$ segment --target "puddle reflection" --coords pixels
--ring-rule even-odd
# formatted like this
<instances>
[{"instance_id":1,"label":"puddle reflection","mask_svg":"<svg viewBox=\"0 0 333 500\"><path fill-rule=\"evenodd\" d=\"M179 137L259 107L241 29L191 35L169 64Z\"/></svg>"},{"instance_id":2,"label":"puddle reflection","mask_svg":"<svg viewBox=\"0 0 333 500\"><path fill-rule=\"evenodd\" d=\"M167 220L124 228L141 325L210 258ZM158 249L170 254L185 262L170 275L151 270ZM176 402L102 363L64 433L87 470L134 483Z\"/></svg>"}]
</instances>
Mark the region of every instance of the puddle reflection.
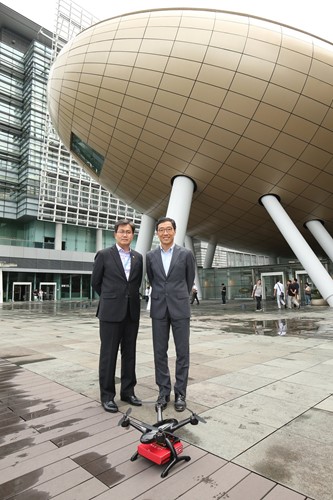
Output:
<instances>
[{"instance_id":1,"label":"puddle reflection","mask_svg":"<svg viewBox=\"0 0 333 500\"><path fill-rule=\"evenodd\" d=\"M319 323L323 320L318 318L318 321L309 319L304 320L300 319L279 318L280 319L273 319L249 320L242 322L238 320L234 322L229 318L228 323L223 329L224 332L272 336L296 336L322 338L332 338L333 331L333 327L329 325L323 325Z\"/></svg>"}]
</instances>

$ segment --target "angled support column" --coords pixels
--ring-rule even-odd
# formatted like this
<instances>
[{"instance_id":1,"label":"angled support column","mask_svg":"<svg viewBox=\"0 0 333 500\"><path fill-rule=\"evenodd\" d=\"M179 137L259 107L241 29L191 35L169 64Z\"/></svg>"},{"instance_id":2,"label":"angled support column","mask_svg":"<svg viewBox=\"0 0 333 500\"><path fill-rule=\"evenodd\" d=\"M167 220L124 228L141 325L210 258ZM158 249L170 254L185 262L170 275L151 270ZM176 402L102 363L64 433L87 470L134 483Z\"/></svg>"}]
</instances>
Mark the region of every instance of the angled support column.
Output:
<instances>
[{"instance_id":1,"label":"angled support column","mask_svg":"<svg viewBox=\"0 0 333 500\"><path fill-rule=\"evenodd\" d=\"M322 296L328 303L333 308L333 281L322 264L281 205L279 199L274 195L265 195L258 200L265 208L286 240L296 256L303 266L311 278L312 282L315 283Z\"/></svg>"},{"instance_id":2,"label":"angled support column","mask_svg":"<svg viewBox=\"0 0 333 500\"><path fill-rule=\"evenodd\" d=\"M198 299L201 300L202 298L201 284L200 283L198 273L197 264L196 262L195 275L195 284L198 290ZM192 237L191 237L187 235L185 237L185 247L192 251L193 254L195 258L195 255L193 241Z\"/></svg>"},{"instance_id":3,"label":"angled support column","mask_svg":"<svg viewBox=\"0 0 333 500\"><path fill-rule=\"evenodd\" d=\"M135 248L136 252L137 251L143 255L143 280L142 287L145 287L146 269L146 254L151 248L155 227L155 219L150 216L144 214L141 219L140 231L139 231Z\"/></svg>"},{"instance_id":4,"label":"angled support column","mask_svg":"<svg viewBox=\"0 0 333 500\"><path fill-rule=\"evenodd\" d=\"M207 269L212 267L214 257L216 248L216 243L209 242L207 248L206 252L205 257L203 268Z\"/></svg>"},{"instance_id":5,"label":"angled support column","mask_svg":"<svg viewBox=\"0 0 333 500\"><path fill-rule=\"evenodd\" d=\"M172 183L172 187L166 216L175 220L176 224L176 228L175 243L181 246L184 246L186 232L193 194L196 189L196 184L191 178L181 175L173 178Z\"/></svg>"},{"instance_id":6,"label":"angled support column","mask_svg":"<svg viewBox=\"0 0 333 500\"><path fill-rule=\"evenodd\" d=\"M318 242L332 262L333 260L333 239L324 226L324 222L317 220L312 220L304 223L304 227L306 227L311 233Z\"/></svg>"}]
</instances>

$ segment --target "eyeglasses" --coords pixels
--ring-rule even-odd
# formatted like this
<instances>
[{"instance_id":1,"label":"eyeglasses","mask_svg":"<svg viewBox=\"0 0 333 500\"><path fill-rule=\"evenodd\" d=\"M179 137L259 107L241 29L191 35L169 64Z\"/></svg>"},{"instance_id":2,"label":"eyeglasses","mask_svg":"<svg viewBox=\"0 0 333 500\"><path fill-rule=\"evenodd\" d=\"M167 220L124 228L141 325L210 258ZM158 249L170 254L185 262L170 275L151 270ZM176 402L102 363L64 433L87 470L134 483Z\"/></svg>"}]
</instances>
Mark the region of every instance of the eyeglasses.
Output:
<instances>
[{"instance_id":1,"label":"eyeglasses","mask_svg":"<svg viewBox=\"0 0 333 500\"><path fill-rule=\"evenodd\" d=\"M174 229L173 227L168 227L166 228L158 228L157 232L161 234L166 233L171 233L175 230Z\"/></svg>"},{"instance_id":2,"label":"eyeglasses","mask_svg":"<svg viewBox=\"0 0 333 500\"><path fill-rule=\"evenodd\" d=\"M132 231L130 230L119 230L118 229L117 234L124 235L131 235L132 233Z\"/></svg>"}]
</instances>

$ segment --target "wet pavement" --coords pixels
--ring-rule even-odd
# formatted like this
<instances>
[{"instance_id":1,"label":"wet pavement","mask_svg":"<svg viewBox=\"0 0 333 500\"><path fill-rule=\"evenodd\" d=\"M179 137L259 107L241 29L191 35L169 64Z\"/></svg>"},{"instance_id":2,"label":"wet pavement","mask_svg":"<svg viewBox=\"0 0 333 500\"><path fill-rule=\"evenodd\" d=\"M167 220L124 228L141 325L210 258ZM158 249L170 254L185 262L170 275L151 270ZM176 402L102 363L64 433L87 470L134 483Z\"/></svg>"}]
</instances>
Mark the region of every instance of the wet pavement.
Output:
<instances>
[{"instance_id":1,"label":"wet pavement","mask_svg":"<svg viewBox=\"0 0 333 500\"><path fill-rule=\"evenodd\" d=\"M191 337L191 365L187 399L188 407L206 419L207 425L186 426L178 433L185 441L235 465L241 466L302 495L316 500L333 500L333 440L331 431L333 422L333 311L323 306L303 307L299 310L278 310L275 302L266 303L263 311L255 312L252 301L234 302L223 305L216 301L205 301L192 306ZM64 398L87 396L100 408L97 372L99 348L98 321L95 317L96 303L62 302L3 304L0 308L0 358L9 361L14 368L6 371L9 385L11 374L18 376L15 366L23 367L27 376L42 375L46 381L61 383ZM132 417L152 423L157 419L154 404L158 393L154 380L154 367L152 351L150 319L143 302L137 349L137 396L146 401L142 408L132 408ZM36 419L45 415L45 398L42 402L37 396L25 398L19 395L21 413L35 418L34 432L21 429L29 440L34 433L56 432L57 422L47 426L42 419L40 428ZM1 451L7 455L15 452L15 443L0 441ZM169 353L170 369L174 372L174 348L171 340ZM74 417L68 425L77 427L76 438L85 431L79 428L79 423ZM167 418L175 417L173 405L169 404L163 416ZM21 420L9 415L5 425L20 425ZM16 401L17 385L13 383L7 396ZM121 411L125 411L128 406L117 399Z\"/></svg>"}]
</instances>

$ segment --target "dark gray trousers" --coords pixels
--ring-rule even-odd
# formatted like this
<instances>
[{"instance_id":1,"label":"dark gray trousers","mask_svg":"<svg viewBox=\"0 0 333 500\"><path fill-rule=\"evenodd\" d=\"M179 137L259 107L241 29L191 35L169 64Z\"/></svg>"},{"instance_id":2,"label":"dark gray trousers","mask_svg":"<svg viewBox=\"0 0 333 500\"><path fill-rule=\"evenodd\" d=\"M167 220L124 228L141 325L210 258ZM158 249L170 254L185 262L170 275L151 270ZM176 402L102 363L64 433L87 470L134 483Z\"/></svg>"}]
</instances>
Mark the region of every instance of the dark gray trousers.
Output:
<instances>
[{"instance_id":1,"label":"dark gray trousers","mask_svg":"<svg viewBox=\"0 0 333 500\"><path fill-rule=\"evenodd\" d=\"M179 394L185 396L186 394L189 370L189 347L190 325L190 318L173 320L168 314L164 319L152 319L154 360L155 364L155 379L158 386L160 395L169 396L171 391L171 384L170 373L168 363L168 347L169 343L170 327L172 328L173 337L175 345L176 355L175 378L174 391L175 395Z\"/></svg>"}]
</instances>

